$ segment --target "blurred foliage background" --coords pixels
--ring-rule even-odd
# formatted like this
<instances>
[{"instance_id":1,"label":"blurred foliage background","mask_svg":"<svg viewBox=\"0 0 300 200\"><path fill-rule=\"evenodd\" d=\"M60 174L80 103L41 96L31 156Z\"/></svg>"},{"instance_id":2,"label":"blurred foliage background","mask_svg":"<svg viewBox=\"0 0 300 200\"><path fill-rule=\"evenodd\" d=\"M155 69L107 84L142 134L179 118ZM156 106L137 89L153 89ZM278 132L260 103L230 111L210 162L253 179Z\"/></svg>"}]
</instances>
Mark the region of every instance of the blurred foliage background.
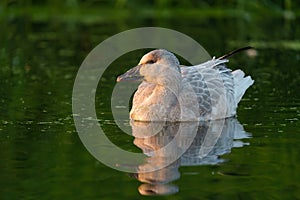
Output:
<instances>
[{"instance_id":1,"label":"blurred foliage background","mask_svg":"<svg viewBox=\"0 0 300 200\"><path fill-rule=\"evenodd\" d=\"M227 42L251 43L259 48L281 47L300 50L298 38L300 34L297 28L297 20L300 14L300 2L288 0L254 0L250 1L244 0L231 1L219 0L188 0L184 1L176 0L154 0L150 1L126 0L57 0L49 1L27 0L3 0L0 4L0 17L1 31L0 35L1 53L1 61L6 60L10 66L18 61L13 59L11 53L19 57L19 62L26 62L21 58L34 59L35 55L27 55L32 45L39 49L47 46L47 42L51 41L52 48L46 50L56 49L55 52L42 55L48 59L56 62L60 56L74 56L74 48L63 48L75 41L81 41L77 43L76 61L79 62L83 57L77 55L84 55L93 47L101 41L113 34L132 28L144 26L158 26L170 28L186 33L197 39L198 31L205 29L207 39L202 38L201 44L217 53L220 48L211 48L211 43L222 44L226 50ZM230 37L222 41L223 36ZM49 56L55 56L55 60ZM228 31L225 35L223 30Z\"/></svg>"}]
</instances>

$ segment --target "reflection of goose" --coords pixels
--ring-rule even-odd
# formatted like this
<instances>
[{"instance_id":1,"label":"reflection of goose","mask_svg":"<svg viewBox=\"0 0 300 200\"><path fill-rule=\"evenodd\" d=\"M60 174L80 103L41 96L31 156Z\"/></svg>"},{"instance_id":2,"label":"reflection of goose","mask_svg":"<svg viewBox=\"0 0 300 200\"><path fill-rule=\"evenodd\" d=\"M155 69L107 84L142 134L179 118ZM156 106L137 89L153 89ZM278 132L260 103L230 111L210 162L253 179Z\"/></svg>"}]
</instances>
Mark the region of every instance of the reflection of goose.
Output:
<instances>
[{"instance_id":1,"label":"reflection of goose","mask_svg":"<svg viewBox=\"0 0 300 200\"><path fill-rule=\"evenodd\" d=\"M175 193L179 190L177 186L169 183L179 178L180 174L178 170L179 166L184 166L217 164L224 161L219 156L230 152L232 147L240 147L245 144L240 141L235 141L235 139L249 138L249 134L245 132L242 125L238 122L236 118L229 118L224 120L220 120L203 122L160 123L156 122L139 122L133 121L131 122L133 136L135 137L134 144L143 150L143 153L149 156L144 164L139 166L137 172L134 176L143 183L139 188L139 193L146 195Z\"/></svg>"},{"instance_id":2,"label":"reflection of goose","mask_svg":"<svg viewBox=\"0 0 300 200\"><path fill-rule=\"evenodd\" d=\"M134 120L143 121L194 121L224 118L234 116L236 112L237 105L248 87L252 85L253 81L250 76L244 77L244 72L240 70L232 71L226 67L225 63L229 61L225 59L229 55L216 59L211 60L196 66L184 67L180 65L178 59L171 53L163 49L158 49L150 52L143 56L139 63L139 65L131 69L124 74L118 77L117 81L143 81L134 96L132 109L130 113L130 118Z\"/></svg>"}]
</instances>

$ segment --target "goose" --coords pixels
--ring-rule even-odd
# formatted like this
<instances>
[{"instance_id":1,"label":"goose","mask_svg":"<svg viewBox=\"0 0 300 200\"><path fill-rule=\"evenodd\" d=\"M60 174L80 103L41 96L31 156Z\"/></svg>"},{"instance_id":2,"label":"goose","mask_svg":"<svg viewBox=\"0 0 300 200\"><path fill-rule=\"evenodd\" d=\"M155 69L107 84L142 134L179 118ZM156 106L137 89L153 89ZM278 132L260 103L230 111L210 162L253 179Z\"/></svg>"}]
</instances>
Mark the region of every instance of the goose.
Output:
<instances>
[{"instance_id":1,"label":"goose","mask_svg":"<svg viewBox=\"0 0 300 200\"><path fill-rule=\"evenodd\" d=\"M174 54L164 49L158 49L151 51L143 56L137 65L121 75L117 77L117 82L134 81L140 81L141 83L134 95L131 110L129 114L131 120L138 121L168 121L172 122L193 121L204 121L221 119L236 116L236 112L238 104L246 91L255 81L249 76L245 76L245 73L239 69L233 71L227 68L228 57L242 50L246 50L253 47L244 47L218 58L213 57L212 59L198 65L190 66L182 66Z\"/></svg>"}]
</instances>

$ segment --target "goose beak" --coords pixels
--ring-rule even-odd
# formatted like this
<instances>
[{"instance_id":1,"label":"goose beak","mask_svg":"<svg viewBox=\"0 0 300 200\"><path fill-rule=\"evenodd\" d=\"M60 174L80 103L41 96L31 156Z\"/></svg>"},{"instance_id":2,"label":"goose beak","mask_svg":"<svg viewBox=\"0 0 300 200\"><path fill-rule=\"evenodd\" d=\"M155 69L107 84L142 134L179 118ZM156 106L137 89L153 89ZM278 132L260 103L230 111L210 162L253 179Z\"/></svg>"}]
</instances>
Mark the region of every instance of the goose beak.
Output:
<instances>
[{"instance_id":1,"label":"goose beak","mask_svg":"<svg viewBox=\"0 0 300 200\"><path fill-rule=\"evenodd\" d=\"M136 81L141 81L143 80L143 76L141 76L140 71L141 65L137 65L137 66L129 70L125 73L117 77L117 82L121 82Z\"/></svg>"}]
</instances>

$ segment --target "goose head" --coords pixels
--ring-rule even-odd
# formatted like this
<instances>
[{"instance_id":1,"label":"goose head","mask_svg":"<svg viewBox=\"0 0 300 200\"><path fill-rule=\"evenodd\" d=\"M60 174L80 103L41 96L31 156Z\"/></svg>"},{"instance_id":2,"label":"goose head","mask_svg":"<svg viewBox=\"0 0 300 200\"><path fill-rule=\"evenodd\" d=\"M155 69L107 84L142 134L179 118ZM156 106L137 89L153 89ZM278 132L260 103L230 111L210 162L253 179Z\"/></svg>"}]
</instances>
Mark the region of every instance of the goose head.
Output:
<instances>
[{"instance_id":1,"label":"goose head","mask_svg":"<svg viewBox=\"0 0 300 200\"><path fill-rule=\"evenodd\" d=\"M160 85L167 86L174 83L173 82L178 80L181 76L179 65L180 65L178 60L175 55L168 51L164 49L158 49L150 52L144 55L137 66L129 70L125 73L117 78L117 82L132 81L143 81L151 83Z\"/></svg>"}]
</instances>

